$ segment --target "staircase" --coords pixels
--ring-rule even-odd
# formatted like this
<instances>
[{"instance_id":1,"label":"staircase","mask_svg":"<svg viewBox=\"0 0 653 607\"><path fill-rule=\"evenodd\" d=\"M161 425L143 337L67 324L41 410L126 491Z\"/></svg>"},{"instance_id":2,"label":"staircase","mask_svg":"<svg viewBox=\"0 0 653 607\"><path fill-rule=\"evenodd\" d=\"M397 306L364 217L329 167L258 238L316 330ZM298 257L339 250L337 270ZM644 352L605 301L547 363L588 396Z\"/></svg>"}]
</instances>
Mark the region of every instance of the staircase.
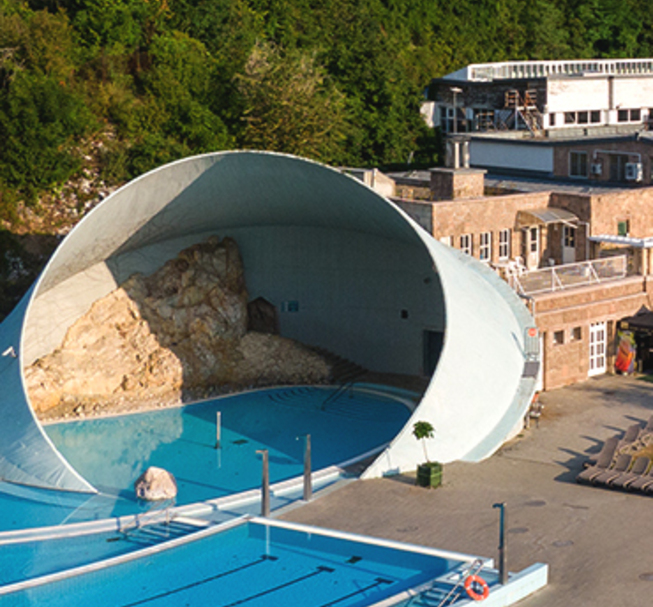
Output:
<instances>
[{"instance_id":1,"label":"staircase","mask_svg":"<svg viewBox=\"0 0 653 607\"><path fill-rule=\"evenodd\" d=\"M330 374L329 379L332 384L348 384L361 377L367 373L367 369L326 349L318 347L310 347L313 351L321 356L330 366Z\"/></svg>"},{"instance_id":2,"label":"staircase","mask_svg":"<svg viewBox=\"0 0 653 607\"><path fill-rule=\"evenodd\" d=\"M512 89L505 92L505 97L504 108L514 110L514 127L518 129L518 122L517 117L520 117L530 132L537 136L543 134L543 117L537 106L537 90L526 90L522 97L517 89Z\"/></svg>"},{"instance_id":3,"label":"staircase","mask_svg":"<svg viewBox=\"0 0 653 607\"><path fill-rule=\"evenodd\" d=\"M122 539L146 547L186 536L208 526L208 522L201 520L189 519L185 517L179 517L146 525L136 526L121 531Z\"/></svg>"}]
</instances>

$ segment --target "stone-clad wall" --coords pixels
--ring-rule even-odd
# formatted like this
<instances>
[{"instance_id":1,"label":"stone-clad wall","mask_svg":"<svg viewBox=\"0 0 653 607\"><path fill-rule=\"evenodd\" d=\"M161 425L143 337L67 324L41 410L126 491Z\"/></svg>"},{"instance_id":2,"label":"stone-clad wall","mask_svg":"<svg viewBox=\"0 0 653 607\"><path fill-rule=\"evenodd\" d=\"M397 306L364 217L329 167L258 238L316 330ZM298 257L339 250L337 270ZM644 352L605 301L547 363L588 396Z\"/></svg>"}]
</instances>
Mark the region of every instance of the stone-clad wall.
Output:
<instances>
[{"instance_id":1,"label":"stone-clad wall","mask_svg":"<svg viewBox=\"0 0 653 607\"><path fill-rule=\"evenodd\" d=\"M613 372L616 349L616 328L618 321L637 312L644 305L651 308L653 301L653 283L644 277L637 276L611 283L536 296L533 301L536 321L544 342L543 381L544 389L551 389L585 380L588 376L589 366L589 344L590 324L600 322L607 322L607 372ZM580 328L580 340L573 334L576 328ZM562 334L562 342L555 339L555 333Z\"/></svg>"},{"instance_id":2,"label":"stone-clad wall","mask_svg":"<svg viewBox=\"0 0 653 607\"><path fill-rule=\"evenodd\" d=\"M460 248L460 235L471 234L473 241L473 256L478 257L481 232L492 231L492 250L491 261L495 262L499 260L499 231L505 229L511 229L511 258L521 254L521 230L514 229L518 210L538 209L548 206L550 193L545 192L486 197L461 201L444 201L433 204L433 216L432 233L438 239L450 237L452 246ZM543 233L542 256L547 257L546 233Z\"/></svg>"}]
</instances>

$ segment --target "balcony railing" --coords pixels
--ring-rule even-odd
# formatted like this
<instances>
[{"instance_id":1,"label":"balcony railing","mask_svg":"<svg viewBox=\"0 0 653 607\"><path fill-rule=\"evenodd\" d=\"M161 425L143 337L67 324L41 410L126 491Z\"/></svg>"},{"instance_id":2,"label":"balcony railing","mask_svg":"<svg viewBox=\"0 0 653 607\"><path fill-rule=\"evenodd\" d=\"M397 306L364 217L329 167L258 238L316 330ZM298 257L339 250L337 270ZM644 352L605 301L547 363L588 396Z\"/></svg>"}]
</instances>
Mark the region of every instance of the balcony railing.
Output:
<instances>
[{"instance_id":1,"label":"balcony railing","mask_svg":"<svg viewBox=\"0 0 653 607\"><path fill-rule=\"evenodd\" d=\"M524 295L529 295L550 292L622 279L627 276L627 255L621 255L607 258L568 264L530 271L522 272L512 272L507 278L515 290Z\"/></svg>"}]
</instances>

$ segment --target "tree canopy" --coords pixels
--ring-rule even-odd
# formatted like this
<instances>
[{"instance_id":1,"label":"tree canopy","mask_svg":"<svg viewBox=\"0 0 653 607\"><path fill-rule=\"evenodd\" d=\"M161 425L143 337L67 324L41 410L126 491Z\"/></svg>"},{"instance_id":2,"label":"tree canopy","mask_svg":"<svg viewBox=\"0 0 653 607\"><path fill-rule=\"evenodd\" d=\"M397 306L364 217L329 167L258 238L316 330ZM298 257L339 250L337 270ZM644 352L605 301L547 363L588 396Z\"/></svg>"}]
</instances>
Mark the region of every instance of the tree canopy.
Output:
<instances>
[{"instance_id":1,"label":"tree canopy","mask_svg":"<svg viewBox=\"0 0 653 607\"><path fill-rule=\"evenodd\" d=\"M600 57L643 57L653 55L653 5L643 0L465 0L453 3L442 0L97 0L0 0L0 198L1 212L20 198L27 202L60 186L84 169L84 141L101 142L103 152L99 168L106 182L120 183L162 163L191 154L237 147L277 150L306 156L328 163L368 166L402 163L411 157L434 163L433 143L419 115L419 104L428 81L473 62Z\"/></svg>"}]
</instances>

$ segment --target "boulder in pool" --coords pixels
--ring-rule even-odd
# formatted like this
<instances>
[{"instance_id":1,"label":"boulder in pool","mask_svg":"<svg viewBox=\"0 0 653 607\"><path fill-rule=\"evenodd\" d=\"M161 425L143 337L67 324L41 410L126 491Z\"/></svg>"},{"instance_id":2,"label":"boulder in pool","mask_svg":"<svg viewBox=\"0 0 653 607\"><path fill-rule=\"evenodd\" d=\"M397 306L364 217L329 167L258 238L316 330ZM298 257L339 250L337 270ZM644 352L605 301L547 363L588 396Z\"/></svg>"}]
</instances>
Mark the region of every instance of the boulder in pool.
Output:
<instances>
[{"instance_id":1,"label":"boulder in pool","mask_svg":"<svg viewBox=\"0 0 653 607\"><path fill-rule=\"evenodd\" d=\"M173 475L164 469L152 466L147 469L137 480L134 485L136 494L139 499L150 501L156 501L176 498L177 492L177 484Z\"/></svg>"}]
</instances>

